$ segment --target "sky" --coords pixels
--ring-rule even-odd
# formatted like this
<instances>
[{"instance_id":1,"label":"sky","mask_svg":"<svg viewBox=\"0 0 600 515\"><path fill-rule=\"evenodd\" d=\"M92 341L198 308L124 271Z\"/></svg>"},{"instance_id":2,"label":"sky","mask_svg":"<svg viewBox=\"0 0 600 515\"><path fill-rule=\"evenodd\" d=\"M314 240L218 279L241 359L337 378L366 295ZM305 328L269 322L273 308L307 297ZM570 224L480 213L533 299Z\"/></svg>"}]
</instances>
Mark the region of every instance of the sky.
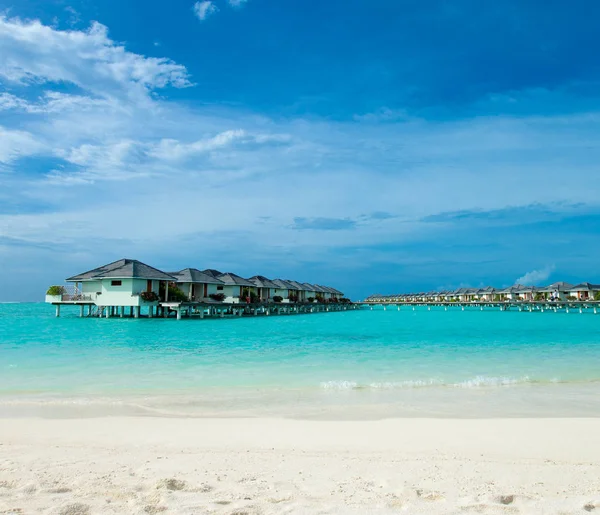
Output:
<instances>
[{"instance_id":1,"label":"sky","mask_svg":"<svg viewBox=\"0 0 600 515\"><path fill-rule=\"evenodd\" d=\"M49 285L63 283L64 278L121 258L135 258L168 272L190 267L332 285L356 300L369 295L520 283L543 285L557 280L600 283L600 70L598 32L600 5L596 0L505 0L497 3L474 0L219 0L183 1L0 0L0 301L40 301Z\"/></svg>"}]
</instances>

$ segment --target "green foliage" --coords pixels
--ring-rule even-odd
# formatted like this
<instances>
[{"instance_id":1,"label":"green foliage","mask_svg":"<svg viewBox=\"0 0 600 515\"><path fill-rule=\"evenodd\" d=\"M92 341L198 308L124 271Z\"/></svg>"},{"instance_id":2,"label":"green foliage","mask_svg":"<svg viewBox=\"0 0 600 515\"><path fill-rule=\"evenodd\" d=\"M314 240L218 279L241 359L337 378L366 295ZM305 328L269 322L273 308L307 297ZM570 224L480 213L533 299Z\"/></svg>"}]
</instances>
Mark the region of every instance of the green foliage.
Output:
<instances>
[{"instance_id":1,"label":"green foliage","mask_svg":"<svg viewBox=\"0 0 600 515\"><path fill-rule=\"evenodd\" d=\"M66 292L65 288L62 286L56 285L54 285L49 287L46 293L47 295L54 296L59 296L65 294Z\"/></svg>"},{"instance_id":2,"label":"green foliage","mask_svg":"<svg viewBox=\"0 0 600 515\"><path fill-rule=\"evenodd\" d=\"M339 302L343 304L349 304L353 302L348 298L343 297L339 299Z\"/></svg>"},{"instance_id":3,"label":"green foliage","mask_svg":"<svg viewBox=\"0 0 600 515\"><path fill-rule=\"evenodd\" d=\"M218 302L222 302L224 301L226 297L224 293L213 293L209 295L209 298L213 300Z\"/></svg>"},{"instance_id":4,"label":"green foliage","mask_svg":"<svg viewBox=\"0 0 600 515\"><path fill-rule=\"evenodd\" d=\"M297 294L289 294L288 297L289 301L292 302L298 302L299 297L298 296Z\"/></svg>"},{"instance_id":5,"label":"green foliage","mask_svg":"<svg viewBox=\"0 0 600 515\"><path fill-rule=\"evenodd\" d=\"M319 303L324 303L325 301L324 297L322 295L318 295L317 293L316 297L316 301Z\"/></svg>"},{"instance_id":6,"label":"green foliage","mask_svg":"<svg viewBox=\"0 0 600 515\"><path fill-rule=\"evenodd\" d=\"M567 300L572 301L576 301L578 300L576 296L569 295L567 298Z\"/></svg>"},{"instance_id":7,"label":"green foliage","mask_svg":"<svg viewBox=\"0 0 600 515\"><path fill-rule=\"evenodd\" d=\"M168 284L168 302L184 302L189 300L187 295L179 288L174 284ZM165 299L165 287L162 282L159 289L159 294L160 298Z\"/></svg>"},{"instance_id":8,"label":"green foliage","mask_svg":"<svg viewBox=\"0 0 600 515\"><path fill-rule=\"evenodd\" d=\"M256 303L260 300L259 299L258 295L253 291L248 289L249 288L245 288L242 290L241 299L243 301L247 301L249 297L250 304L251 303Z\"/></svg>"},{"instance_id":9,"label":"green foliage","mask_svg":"<svg viewBox=\"0 0 600 515\"><path fill-rule=\"evenodd\" d=\"M600 292L596 292L594 295L594 300L596 301L600 301Z\"/></svg>"},{"instance_id":10,"label":"green foliage","mask_svg":"<svg viewBox=\"0 0 600 515\"><path fill-rule=\"evenodd\" d=\"M159 295L156 293L152 291L148 292L149 291L145 291L140 293L140 297L143 301L148 302L155 302L159 300Z\"/></svg>"},{"instance_id":11,"label":"green foliage","mask_svg":"<svg viewBox=\"0 0 600 515\"><path fill-rule=\"evenodd\" d=\"M313 296L309 297L308 296L307 300L309 303L313 303L315 301L315 297L311 297Z\"/></svg>"},{"instance_id":12,"label":"green foliage","mask_svg":"<svg viewBox=\"0 0 600 515\"><path fill-rule=\"evenodd\" d=\"M545 297L543 293L539 292L535 294L534 300L537 301L541 301L545 300Z\"/></svg>"},{"instance_id":13,"label":"green foliage","mask_svg":"<svg viewBox=\"0 0 600 515\"><path fill-rule=\"evenodd\" d=\"M282 302L283 298L284 297L280 296L276 295L278 296L274 296L272 300L274 301L272 302L278 303Z\"/></svg>"}]
</instances>

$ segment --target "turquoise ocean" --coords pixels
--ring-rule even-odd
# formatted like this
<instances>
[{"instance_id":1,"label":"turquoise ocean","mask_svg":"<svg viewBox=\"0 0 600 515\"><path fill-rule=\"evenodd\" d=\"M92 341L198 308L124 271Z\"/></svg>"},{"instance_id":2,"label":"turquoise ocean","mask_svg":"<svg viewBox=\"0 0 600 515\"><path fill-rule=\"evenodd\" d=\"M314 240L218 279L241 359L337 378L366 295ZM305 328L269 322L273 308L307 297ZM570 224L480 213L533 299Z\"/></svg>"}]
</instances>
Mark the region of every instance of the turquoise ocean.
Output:
<instances>
[{"instance_id":1,"label":"turquoise ocean","mask_svg":"<svg viewBox=\"0 0 600 515\"><path fill-rule=\"evenodd\" d=\"M54 307L43 304L0 304L0 416L33 416L56 417L129 415L150 416L266 416L333 419L364 419L402 416L446 417L600 416L600 316L590 310L553 313L469 309L417 308L363 310L320 314L222 319L113 319L78 318L79 309L63 307L60 319L54 316Z\"/></svg>"}]
</instances>

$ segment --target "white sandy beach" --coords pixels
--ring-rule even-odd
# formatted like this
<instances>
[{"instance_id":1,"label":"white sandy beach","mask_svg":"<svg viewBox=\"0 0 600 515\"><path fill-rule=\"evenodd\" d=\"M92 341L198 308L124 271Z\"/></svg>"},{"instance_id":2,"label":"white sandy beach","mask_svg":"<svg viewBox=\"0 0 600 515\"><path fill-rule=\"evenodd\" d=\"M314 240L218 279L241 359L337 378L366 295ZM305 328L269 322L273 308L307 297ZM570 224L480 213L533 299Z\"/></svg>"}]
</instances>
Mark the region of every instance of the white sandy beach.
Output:
<instances>
[{"instance_id":1,"label":"white sandy beach","mask_svg":"<svg viewBox=\"0 0 600 515\"><path fill-rule=\"evenodd\" d=\"M490 419L486 420L396 419L377 421L313 421L274 419L106 418L86 419L0 419L0 513L42 513L75 515L93 513L277 514L282 513L506 513L561 514L600 511L600 419Z\"/></svg>"}]
</instances>

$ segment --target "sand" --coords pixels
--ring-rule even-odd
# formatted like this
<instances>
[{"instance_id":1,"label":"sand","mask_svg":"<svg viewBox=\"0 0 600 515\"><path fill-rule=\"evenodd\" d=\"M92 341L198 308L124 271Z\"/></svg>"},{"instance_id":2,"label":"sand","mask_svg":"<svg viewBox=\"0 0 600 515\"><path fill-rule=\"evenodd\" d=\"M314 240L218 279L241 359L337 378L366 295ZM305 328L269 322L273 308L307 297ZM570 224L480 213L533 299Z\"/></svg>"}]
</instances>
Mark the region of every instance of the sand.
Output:
<instances>
[{"instance_id":1,"label":"sand","mask_svg":"<svg viewBox=\"0 0 600 515\"><path fill-rule=\"evenodd\" d=\"M94 513L274 514L287 513L418 513L562 514L600 512L600 419L491 419L487 420L395 419L376 421L315 421L276 419L104 418L86 419L0 419L0 513L41 513L75 515Z\"/></svg>"}]
</instances>

